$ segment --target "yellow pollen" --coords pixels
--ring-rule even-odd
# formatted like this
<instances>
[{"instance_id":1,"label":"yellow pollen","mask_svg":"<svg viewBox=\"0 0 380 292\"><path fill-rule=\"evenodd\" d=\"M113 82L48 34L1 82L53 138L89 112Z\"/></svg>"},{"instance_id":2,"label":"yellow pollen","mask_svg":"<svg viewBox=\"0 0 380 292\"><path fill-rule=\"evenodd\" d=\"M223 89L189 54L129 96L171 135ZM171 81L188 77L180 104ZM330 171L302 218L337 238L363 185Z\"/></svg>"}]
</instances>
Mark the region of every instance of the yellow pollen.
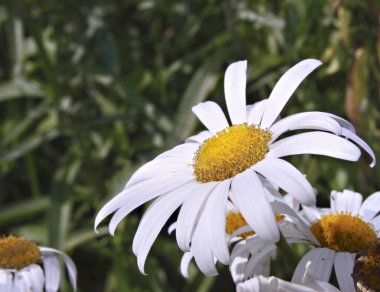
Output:
<instances>
[{"instance_id":1,"label":"yellow pollen","mask_svg":"<svg viewBox=\"0 0 380 292\"><path fill-rule=\"evenodd\" d=\"M11 269L21 269L32 264L39 262L41 255L37 245L34 243L23 238L13 236L9 236L0 238L0 268Z\"/></svg>"},{"instance_id":2,"label":"yellow pollen","mask_svg":"<svg viewBox=\"0 0 380 292\"><path fill-rule=\"evenodd\" d=\"M226 233L230 235L234 233L235 231L244 226L248 225L248 224L240 212L236 211L230 211L227 213L226 220ZM253 231L248 231L240 234L238 235L241 237L246 238L255 234L255 232ZM281 221L283 217L283 216L277 213L276 212L275 217L277 222Z\"/></svg>"},{"instance_id":3,"label":"yellow pollen","mask_svg":"<svg viewBox=\"0 0 380 292\"><path fill-rule=\"evenodd\" d=\"M322 216L320 220L314 222L311 227L311 231L318 240L321 246L329 248L339 252L345 252L343 251L354 253L369 249L375 245L377 240L376 233L372 225L362 220L358 215L354 216L347 212L340 212L342 213L331 214Z\"/></svg>"},{"instance_id":4,"label":"yellow pollen","mask_svg":"<svg viewBox=\"0 0 380 292\"><path fill-rule=\"evenodd\" d=\"M360 291L380 291L380 240L378 240L376 245L368 251L363 254L359 254L356 259L355 265L354 266L353 277L357 287L365 287L367 290L357 290Z\"/></svg>"},{"instance_id":5,"label":"yellow pollen","mask_svg":"<svg viewBox=\"0 0 380 292\"><path fill-rule=\"evenodd\" d=\"M202 183L214 181L222 181L238 174L260 161L263 160L269 149L268 143L272 137L269 131L261 129L254 125L241 124L234 125L217 133L212 137L206 140L199 148L194 158L194 173L197 181Z\"/></svg>"}]
</instances>

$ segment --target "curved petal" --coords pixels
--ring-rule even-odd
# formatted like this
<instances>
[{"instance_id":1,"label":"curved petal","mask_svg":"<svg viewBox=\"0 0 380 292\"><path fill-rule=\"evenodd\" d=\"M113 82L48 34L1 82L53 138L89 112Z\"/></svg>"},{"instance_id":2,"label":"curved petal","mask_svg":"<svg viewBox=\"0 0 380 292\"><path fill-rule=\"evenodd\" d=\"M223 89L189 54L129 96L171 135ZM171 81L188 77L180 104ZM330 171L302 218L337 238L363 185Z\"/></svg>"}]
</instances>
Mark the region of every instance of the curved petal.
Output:
<instances>
[{"instance_id":1,"label":"curved petal","mask_svg":"<svg viewBox=\"0 0 380 292\"><path fill-rule=\"evenodd\" d=\"M250 168L256 171L281 188L294 197L303 204L308 205L312 205L316 203L316 196L312 187L303 174L297 170L294 166L287 162L281 159L273 158L266 158Z\"/></svg>"},{"instance_id":2,"label":"curved petal","mask_svg":"<svg viewBox=\"0 0 380 292\"><path fill-rule=\"evenodd\" d=\"M335 252L327 248L316 248L311 250L305 255L303 257L297 266L295 271L293 275L292 282L300 284L302 283L302 279L304 275L307 267L309 268L311 273L315 276L316 279L323 281L328 281L330 277L335 256ZM308 265L308 262L312 263Z\"/></svg>"},{"instance_id":3,"label":"curved petal","mask_svg":"<svg viewBox=\"0 0 380 292\"><path fill-rule=\"evenodd\" d=\"M360 208L359 213L363 220L367 222L373 219L380 211L380 192L375 192L367 198L365 200Z\"/></svg>"},{"instance_id":4,"label":"curved petal","mask_svg":"<svg viewBox=\"0 0 380 292\"><path fill-rule=\"evenodd\" d=\"M13 292L24 292L29 290L30 291L27 280L24 275L21 271L16 271L14 274L14 281Z\"/></svg>"},{"instance_id":5,"label":"curved petal","mask_svg":"<svg viewBox=\"0 0 380 292\"><path fill-rule=\"evenodd\" d=\"M188 271L189 265L193 257L193 253L191 252L186 252L182 257L180 267L181 274L186 278L190 277Z\"/></svg>"},{"instance_id":6,"label":"curved petal","mask_svg":"<svg viewBox=\"0 0 380 292\"><path fill-rule=\"evenodd\" d=\"M13 292L13 276L11 271L0 269L0 291L7 292Z\"/></svg>"},{"instance_id":7,"label":"curved petal","mask_svg":"<svg viewBox=\"0 0 380 292\"><path fill-rule=\"evenodd\" d=\"M45 278L45 288L46 292L54 292L58 291L60 283L60 275L61 277L60 264L58 258L54 255L47 255L42 258L43 266L44 266Z\"/></svg>"},{"instance_id":8,"label":"curved petal","mask_svg":"<svg viewBox=\"0 0 380 292\"><path fill-rule=\"evenodd\" d=\"M119 209L112 219L113 221L112 226L110 225L110 230L114 230L121 219L127 215L128 213L142 204L158 196L168 192L192 180L191 176L174 176L169 179L165 177L154 178L149 180L143 181L128 188L124 190L111 200L100 210L95 219L94 227L96 228L101 221L110 214L118 209Z\"/></svg>"},{"instance_id":9,"label":"curved petal","mask_svg":"<svg viewBox=\"0 0 380 292\"><path fill-rule=\"evenodd\" d=\"M270 242L277 242L279 238L279 232L273 211L271 208L269 203L266 198L264 189L256 173L249 169L235 176L232 181L232 191L234 194L234 199L238 208L247 222L263 240Z\"/></svg>"},{"instance_id":10,"label":"curved petal","mask_svg":"<svg viewBox=\"0 0 380 292\"><path fill-rule=\"evenodd\" d=\"M229 114L232 124L241 124L246 122L246 92L245 94L246 86L246 79L247 61L240 61L231 64L227 69L225 74L224 83L225 98Z\"/></svg>"},{"instance_id":11,"label":"curved petal","mask_svg":"<svg viewBox=\"0 0 380 292\"><path fill-rule=\"evenodd\" d=\"M214 276L218 275L215 265L215 263L211 247L208 241L208 232L209 228L208 228L207 224L201 224L204 222L205 212L202 212L201 217L200 215L199 223L196 227L192 239L192 243L191 247L194 257L196 263L200 270L207 276Z\"/></svg>"},{"instance_id":12,"label":"curved petal","mask_svg":"<svg viewBox=\"0 0 380 292\"><path fill-rule=\"evenodd\" d=\"M77 271L76 267L74 263L70 257L64 253L58 250L51 248L47 247L43 247L39 247L41 253L43 256L47 256L51 255L52 256L56 255L61 256L65 264L68 274L70 282L75 292L77 288Z\"/></svg>"},{"instance_id":13,"label":"curved petal","mask_svg":"<svg viewBox=\"0 0 380 292\"><path fill-rule=\"evenodd\" d=\"M226 233L226 209L228 194L230 188L231 180L226 180L219 183L215 189L211 193L204 210L205 216L204 215L205 220L199 224L206 224L209 230L208 233L208 240L212 251L214 255L221 263L225 264L229 264L230 258L227 242Z\"/></svg>"},{"instance_id":14,"label":"curved petal","mask_svg":"<svg viewBox=\"0 0 380 292\"><path fill-rule=\"evenodd\" d=\"M338 252L335 257L334 264L335 272L339 285L341 291L354 292L356 291L355 286L354 288L353 280L351 275L353 271L354 262L355 256L355 254L346 252Z\"/></svg>"},{"instance_id":15,"label":"curved petal","mask_svg":"<svg viewBox=\"0 0 380 292\"><path fill-rule=\"evenodd\" d=\"M192 108L193 112L209 131L215 134L220 131L221 131L229 126L228 122L224 114L219 105L211 101L209 101L200 103Z\"/></svg>"},{"instance_id":16,"label":"curved petal","mask_svg":"<svg viewBox=\"0 0 380 292\"><path fill-rule=\"evenodd\" d=\"M142 274L145 274L144 267L146 258L153 243L166 222L173 213L191 193L194 187L194 184L188 183L157 199L148 209L141 220L137 230L133 241L132 250L137 257L137 261L139 269Z\"/></svg>"},{"instance_id":17,"label":"curved petal","mask_svg":"<svg viewBox=\"0 0 380 292\"><path fill-rule=\"evenodd\" d=\"M244 274L244 278L245 280L250 278L255 275L255 272L258 268L260 264L264 261L269 259L270 261L271 252L277 249L275 244L270 244L265 246L261 249L255 253L252 253L245 270Z\"/></svg>"},{"instance_id":18,"label":"curved petal","mask_svg":"<svg viewBox=\"0 0 380 292\"><path fill-rule=\"evenodd\" d=\"M268 278L261 276L257 276L259 277L255 277L237 285L236 290L238 292L242 292L263 291L267 291L276 292L281 291L279 285L279 281L282 281L281 280L274 277L270 277ZM295 290L289 290L287 291L297 292L299 292ZM308 292L310 291L305 291Z\"/></svg>"},{"instance_id":19,"label":"curved petal","mask_svg":"<svg viewBox=\"0 0 380 292\"><path fill-rule=\"evenodd\" d=\"M211 192L216 186L219 183L215 182L208 182L210 183L199 184L197 189L193 190L192 195L185 200L180 210L177 220L176 235L177 243L181 250L186 252L190 250L190 244L192 237L194 231L198 221L205 202Z\"/></svg>"},{"instance_id":20,"label":"curved petal","mask_svg":"<svg viewBox=\"0 0 380 292\"><path fill-rule=\"evenodd\" d=\"M300 62L288 70L279 80L273 89L268 99L268 103L264 112L261 124L262 128L269 128L275 120L293 93L297 88L302 81L315 69L323 63L319 60L313 59L308 59Z\"/></svg>"},{"instance_id":21,"label":"curved petal","mask_svg":"<svg viewBox=\"0 0 380 292\"><path fill-rule=\"evenodd\" d=\"M351 161L357 161L361 155L359 148L349 141L336 135L324 132L308 132L306 133L298 134L278 141L271 145L266 157L281 157L290 155L305 154L314 154L328 156Z\"/></svg>"},{"instance_id":22,"label":"curved petal","mask_svg":"<svg viewBox=\"0 0 380 292\"><path fill-rule=\"evenodd\" d=\"M298 130L318 130L327 131L332 133L336 135L340 135L342 129L338 122L331 118L325 117L302 117L304 118L290 116L281 120L273 125L270 129L272 133L272 141L276 140L280 136L284 133L289 131Z\"/></svg>"},{"instance_id":23,"label":"curved petal","mask_svg":"<svg viewBox=\"0 0 380 292\"><path fill-rule=\"evenodd\" d=\"M376 159L375 155L373 151L366 142L359 137L354 133L353 132L343 128L342 131L342 136L346 137L351 140L353 141L360 146L370 155L372 159L372 164L371 162L370 167L374 167L376 163Z\"/></svg>"},{"instance_id":24,"label":"curved petal","mask_svg":"<svg viewBox=\"0 0 380 292\"><path fill-rule=\"evenodd\" d=\"M349 190L345 190L342 192L331 191L331 210L333 213L338 212L348 212L352 214L353 215L357 215L359 212L361 206L362 200L362 195L356 192L354 192Z\"/></svg>"},{"instance_id":25,"label":"curved petal","mask_svg":"<svg viewBox=\"0 0 380 292\"><path fill-rule=\"evenodd\" d=\"M251 107L247 113L247 123L249 124L260 125L262 117L266 107L268 100L269 99L264 99L263 101L257 102L251 106Z\"/></svg>"},{"instance_id":26,"label":"curved petal","mask_svg":"<svg viewBox=\"0 0 380 292\"><path fill-rule=\"evenodd\" d=\"M209 131L203 131L198 134L190 137L185 140L185 143L195 142L201 144L206 140L212 137L213 134Z\"/></svg>"},{"instance_id":27,"label":"curved petal","mask_svg":"<svg viewBox=\"0 0 380 292\"><path fill-rule=\"evenodd\" d=\"M302 279L302 284L313 289L313 291L335 292L339 292L341 291L334 286L325 281L318 281L310 271L311 262L306 263L306 271Z\"/></svg>"}]
</instances>

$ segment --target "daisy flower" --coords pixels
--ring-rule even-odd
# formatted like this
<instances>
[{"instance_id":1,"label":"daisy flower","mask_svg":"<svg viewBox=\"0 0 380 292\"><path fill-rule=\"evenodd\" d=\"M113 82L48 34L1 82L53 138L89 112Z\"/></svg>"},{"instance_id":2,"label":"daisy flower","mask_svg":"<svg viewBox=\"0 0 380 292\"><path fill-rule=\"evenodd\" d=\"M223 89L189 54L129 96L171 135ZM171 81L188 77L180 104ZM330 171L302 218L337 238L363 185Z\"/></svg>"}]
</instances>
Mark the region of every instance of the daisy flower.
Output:
<instances>
[{"instance_id":1,"label":"daisy flower","mask_svg":"<svg viewBox=\"0 0 380 292\"><path fill-rule=\"evenodd\" d=\"M355 291L352 277L355 255L360 252L368 250L376 245L380 232L380 215L378 215L380 208L380 192L376 192L363 201L362 195L353 191L345 190L342 192L332 191L331 196L331 208L325 209L319 209L315 207L304 207L303 211L310 230L317 240L317 247L308 252L300 261L294 273L292 281L298 283L300 282L305 270L305 264L311 260L310 268L315 276L321 280L328 281L330 277L333 265L341 291Z\"/></svg>"},{"instance_id":2,"label":"daisy flower","mask_svg":"<svg viewBox=\"0 0 380 292\"><path fill-rule=\"evenodd\" d=\"M264 241L275 242L279 239L279 233L274 214L266 197L262 179L274 184L296 198L301 204L310 205L315 204L315 195L311 186L304 176L293 166L281 158L286 156L306 153L324 155L351 161L357 161L361 153L358 144L372 156L374 165L374 154L368 145L355 134L353 126L348 122L329 113L315 112L300 113L278 120L279 113L303 79L322 63L318 60L308 59L297 64L286 72L280 79L274 88L269 98L253 105L246 106L245 94L247 61L242 61L231 64L225 72L224 86L226 103L232 125L229 124L222 110L216 103L209 101L194 106L192 110L208 130L189 138L184 143L160 155L137 170L126 184L123 190L100 210L95 219L95 229L104 218L114 213L109 225L109 232L113 234L119 222L133 210L139 206L157 197L144 215L134 238L133 248L140 271L144 274L144 264L148 253L159 232L173 212L182 205L177 221L176 236L179 247L184 251L190 251L190 243L198 266L207 275L216 275L214 257L223 264L229 264L230 257L225 237L225 209L230 189L235 195L234 201L247 222ZM284 132L305 129L317 130L278 139Z\"/></svg>"},{"instance_id":3,"label":"daisy flower","mask_svg":"<svg viewBox=\"0 0 380 292\"><path fill-rule=\"evenodd\" d=\"M310 262L308 262L305 272L303 276L300 284L291 283L275 277L271 277L257 276L251 279L237 285L237 292L269 291L274 292L288 291L297 292L318 292L322 291L329 292L340 292L337 288L327 282L318 280L310 271Z\"/></svg>"},{"instance_id":4,"label":"daisy flower","mask_svg":"<svg viewBox=\"0 0 380 292\"><path fill-rule=\"evenodd\" d=\"M23 238L12 236L0 238L0 291L7 292L24 291L43 292L41 291L51 292L58 291L60 283L60 275L61 275L59 258L63 259L66 266L71 284L74 290L76 290L76 278L77 272L74 262L66 254L52 248L38 246L34 243ZM42 261L42 268L40 264Z\"/></svg>"}]
</instances>

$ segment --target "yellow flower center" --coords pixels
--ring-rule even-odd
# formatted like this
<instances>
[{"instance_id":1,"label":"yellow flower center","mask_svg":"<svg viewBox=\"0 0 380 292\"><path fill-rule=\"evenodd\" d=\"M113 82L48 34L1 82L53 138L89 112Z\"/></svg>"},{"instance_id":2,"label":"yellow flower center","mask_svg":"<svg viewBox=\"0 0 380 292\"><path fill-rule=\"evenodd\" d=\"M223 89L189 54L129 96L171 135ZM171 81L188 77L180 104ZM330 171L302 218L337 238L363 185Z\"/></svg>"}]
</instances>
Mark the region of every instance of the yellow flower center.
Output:
<instances>
[{"instance_id":1,"label":"yellow flower center","mask_svg":"<svg viewBox=\"0 0 380 292\"><path fill-rule=\"evenodd\" d=\"M235 231L244 226L247 226L248 224L240 212L234 211L230 211L227 213L226 220L226 233L230 235L234 233ZM249 231L239 234L240 237L246 238L250 236L255 234L255 232L253 231ZM283 216L277 213L276 212L275 217L277 222L281 221L283 217Z\"/></svg>"},{"instance_id":2,"label":"yellow flower center","mask_svg":"<svg viewBox=\"0 0 380 292\"><path fill-rule=\"evenodd\" d=\"M340 212L342 213L331 214L323 216L321 219L313 223L311 227L312 232L318 240L321 246L329 248L339 252L347 252L356 253L372 247L376 244L377 239L375 230L370 224L362 220L358 215L354 216L349 213Z\"/></svg>"},{"instance_id":3,"label":"yellow flower center","mask_svg":"<svg viewBox=\"0 0 380 292\"><path fill-rule=\"evenodd\" d=\"M212 137L206 140L199 148L194 158L194 173L197 181L202 183L214 181L222 181L238 174L260 161L263 160L268 151L268 143L272 137L269 131L261 129L254 125L241 124L234 125L217 133Z\"/></svg>"},{"instance_id":4,"label":"yellow flower center","mask_svg":"<svg viewBox=\"0 0 380 292\"><path fill-rule=\"evenodd\" d=\"M0 268L11 269L21 269L32 264L36 263L40 260L41 256L38 246L34 243L23 238L12 236L0 238Z\"/></svg>"},{"instance_id":5,"label":"yellow flower center","mask_svg":"<svg viewBox=\"0 0 380 292\"><path fill-rule=\"evenodd\" d=\"M380 291L380 239L377 243L373 248L362 255L357 257L354 267L353 277L357 287L365 287L367 290L357 290L360 291Z\"/></svg>"}]
</instances>

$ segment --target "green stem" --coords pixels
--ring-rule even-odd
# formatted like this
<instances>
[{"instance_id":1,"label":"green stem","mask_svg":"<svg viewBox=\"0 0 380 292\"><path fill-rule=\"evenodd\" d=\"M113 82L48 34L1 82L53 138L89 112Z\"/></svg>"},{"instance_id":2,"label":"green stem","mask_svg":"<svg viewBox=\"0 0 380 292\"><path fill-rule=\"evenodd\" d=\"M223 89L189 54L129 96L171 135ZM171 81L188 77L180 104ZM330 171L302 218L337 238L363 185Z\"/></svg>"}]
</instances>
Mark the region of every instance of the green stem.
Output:
<instances>
[{"instance_id":1,"label":"green stem","mask_svg":"<svg viewBox=\"0 0 380 292\"><path fill-rule=\"evenodd\" d=\"M277 241L277 247L280 252L284 262L287 269L291 271L294 271L297 265L297 259L288 243L282 233L280 231L280 239L278 243Z\"/></svg>"}]
</instances>

